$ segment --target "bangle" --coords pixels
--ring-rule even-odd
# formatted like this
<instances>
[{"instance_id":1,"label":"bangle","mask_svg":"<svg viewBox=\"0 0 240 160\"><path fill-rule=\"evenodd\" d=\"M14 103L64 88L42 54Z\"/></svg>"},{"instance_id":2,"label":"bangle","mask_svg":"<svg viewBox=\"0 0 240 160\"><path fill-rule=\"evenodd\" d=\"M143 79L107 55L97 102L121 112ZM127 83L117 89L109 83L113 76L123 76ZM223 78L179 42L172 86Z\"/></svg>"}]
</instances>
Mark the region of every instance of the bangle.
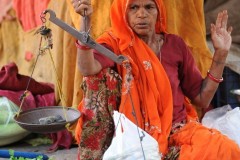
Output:
<instances>
[{"instance_id":1,"label":"bangle","mask_svg":"<svg viewBox=\"0 0 240 160\"><path fill-rule=\"evenodd\" d=\"M215 82L217 83L221 83L223 81L223 77L219 79L219 78L214 77L210 72L209 69L207 73L208 78L209 78Z\"/></svg>"},{"instance_id":2,"label":"bangle","mask_svg":"<svg viewBox=\"0 0 240 160\"><path fill-rule=\"evenodd\" d=\"M90 47L79 44L78 40L76 40L75 43L76 47L82 50L90 50L91 48Z\"/></svg>"}]
</instances>

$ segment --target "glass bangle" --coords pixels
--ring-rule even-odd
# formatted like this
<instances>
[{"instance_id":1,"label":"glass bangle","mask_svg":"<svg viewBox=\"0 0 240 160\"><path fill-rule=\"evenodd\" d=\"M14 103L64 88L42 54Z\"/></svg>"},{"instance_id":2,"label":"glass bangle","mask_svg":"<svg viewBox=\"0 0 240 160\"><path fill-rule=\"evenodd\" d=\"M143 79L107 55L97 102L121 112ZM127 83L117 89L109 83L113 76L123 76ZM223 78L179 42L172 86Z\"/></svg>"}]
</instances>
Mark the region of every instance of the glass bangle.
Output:
<instances>
[{"instance_id":1,"label":"glass bangle","mask_svg":"<svg viewBox=\"0 0 240 160\"><path fill-rule=\"evenodd\" d=\"M207 73L208 78L209 78L213 81L217 83L221 83L223 81L223 77L219 79L219 78L214 77L210 72L209 69Z\"/></svg>"},{"instance_id":2,"label":"glass bangle","mask_svg":"<svg viewBox=\"0 0 240 160\"><path fill-rule=\"evenodd\" d=\"M91 48L90 47L79 44L78 40L76 40L75 43L76 47L82 50L90 50Z\"/></svg>"}]
</instances>

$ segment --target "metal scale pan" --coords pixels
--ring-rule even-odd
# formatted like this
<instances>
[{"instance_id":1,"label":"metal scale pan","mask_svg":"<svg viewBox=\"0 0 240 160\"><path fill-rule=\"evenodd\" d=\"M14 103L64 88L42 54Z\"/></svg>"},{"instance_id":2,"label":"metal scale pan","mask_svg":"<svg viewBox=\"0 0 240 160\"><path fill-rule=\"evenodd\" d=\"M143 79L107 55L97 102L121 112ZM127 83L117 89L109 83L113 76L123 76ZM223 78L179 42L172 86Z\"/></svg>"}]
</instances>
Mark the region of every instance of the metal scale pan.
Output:
<instances>
[{"instance_id":1,"label":"metal scale pan","mask_svg":"<svg viewBox=\"0 0 240 160\"><path fill-rule=\"evenodd\" d=\"M36 133L51 133L59 131L66 129L66 125L69 124L71 125L77 121L81 114L79 111L70 107L54 106L50 106L46 107L41 107L33 109L20 112L18 116L17 113L14 117L14 120L23 128L31 132ZM60 116L64 119L63 120L58 122L58 121L47 124L41 124L39 121L40 119L52 117L57 117L55 116Z\"/></svg>"}]
</instances>

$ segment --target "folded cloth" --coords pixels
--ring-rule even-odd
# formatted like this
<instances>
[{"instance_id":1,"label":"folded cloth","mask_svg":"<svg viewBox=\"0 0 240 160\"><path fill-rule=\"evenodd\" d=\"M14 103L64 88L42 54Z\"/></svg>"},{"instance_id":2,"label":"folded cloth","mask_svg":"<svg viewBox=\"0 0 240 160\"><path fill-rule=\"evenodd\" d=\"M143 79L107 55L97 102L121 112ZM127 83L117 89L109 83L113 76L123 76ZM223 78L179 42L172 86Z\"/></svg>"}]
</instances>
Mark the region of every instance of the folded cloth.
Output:
<instances>
[{"instance_id":1,"label":"folded cloth","mask_svg":"<svg viewBox=\"0 0 240 160\"><path fill-rule=\"evenodd\" d=\"M18 68L15 63L12 62L2 67L0 71L0 96L2 96L6 97L17 105L20 106L21 103L20 98L26 89L30 77L23 75L19 74L18 72ZM55 106L56 104L55 100L54 85L49 83L37 82L36 80L32 79L31 80L28 89L29 92L24 100L23 107L22 105L22 110L26 110L44 106Z\"/></svg>"},{"instance_id":2,"label":"folded cloth","mask_svg":"<svg viewBox=\"0 0 240 160\"><path fill-rule=\"evenodd\" d=\"M5 90L19 91L24 90L26 89L30 76L20 75L18 72L18 68L14 62L12 62L8 64L2 67L2 68L0 71L0 89ZM38 82L33 79L31 79L31 82L28 89L33 95L40 94L45 94L54 92L54 88L53 84L48 83Z\"/></svg>"}]
</instances>

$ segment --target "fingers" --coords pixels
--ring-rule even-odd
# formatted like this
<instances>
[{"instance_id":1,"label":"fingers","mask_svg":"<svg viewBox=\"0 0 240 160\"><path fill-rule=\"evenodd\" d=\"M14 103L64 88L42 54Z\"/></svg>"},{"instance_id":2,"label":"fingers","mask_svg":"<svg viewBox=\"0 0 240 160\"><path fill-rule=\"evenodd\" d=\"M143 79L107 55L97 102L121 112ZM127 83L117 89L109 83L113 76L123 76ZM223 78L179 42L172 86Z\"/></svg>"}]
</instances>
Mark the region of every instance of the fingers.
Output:
<instances>
[{"instance_id":1,"label":"fingers","mask_svg":"<svg viewBox=\"0 0 240 160\"><path fill-rule=\"evenodd\" d=\"M228 15L227 10L224 10L222 13L222 28L227 29Z\"/></svg>"},{"instance_id":2,"label":"fingers","mask_svg":"<svg viewBox=\"0 0 240 160\"><path fill-rule=\"evenodd\" d=\"M79 1L77 0L73 0L71 1L74 8L76 10L79 5Z\"/></svg>"},{"instance_id":3,"label":"fingers","mask_svg":"<svg viewBox=\"0 0 240 160\"><path fill-rule=\"evenodd\" d=\"M214 24L211 24L211 32L212 34L218 31L219 31L219 27L218 29ZM233 30L233 28L231 25L227 30L228 34L232 35L231 34Z\"/></svg>"},{"instance_id":4,"label":"fingers","mask_svg":"<svg viewBox=\"0 0 240 160\"><path fill-rule=\"evenodd\" d=\"M211 24L211 31L212 33L216 31L216 26L213 24Z\"/></svg>"},{"instance_id":5,"label":"fingers","mask_svg":"<svg viewBox=\"0 0 240 160\"><path fill-rule=\"evenodd\" d=\"M91 5L91 1L89 0L75 0L78 1L78 2L79 5L83 4L87 6Z\"/></svg>"},{"instance_id":6,"label":"fingers","mask_svg":"<svg viewBox=\"0 0 240 160\"><path fill-rule=\"evenodd\" d=\"M227 29L228 17L228 15L227 10L225 10L223 11L218 13L218 15L216 21L216 25L215 23L217 29L218 27L219 29L222 28Z\"/></svg>"},{"instance_id":7,"label":"fingers","mask_svg":"<svg viewBox=\"0 0 240 160\"><path fill-rule=\"evenodd\" d=\"M75 11L76 12L83 16L87 16L92 13L91 0L73 0L71 1Z\"/></svg>"},{"instance_id":8,"label":"fingers","mask_svg":"<svg viewBox=\"0 0 240 160\"><path fill-rule=\"evenodd\" d=\"M233 29L231 25L227 30L227 31L230 35Z\"/></svg>"}]
</instances>

